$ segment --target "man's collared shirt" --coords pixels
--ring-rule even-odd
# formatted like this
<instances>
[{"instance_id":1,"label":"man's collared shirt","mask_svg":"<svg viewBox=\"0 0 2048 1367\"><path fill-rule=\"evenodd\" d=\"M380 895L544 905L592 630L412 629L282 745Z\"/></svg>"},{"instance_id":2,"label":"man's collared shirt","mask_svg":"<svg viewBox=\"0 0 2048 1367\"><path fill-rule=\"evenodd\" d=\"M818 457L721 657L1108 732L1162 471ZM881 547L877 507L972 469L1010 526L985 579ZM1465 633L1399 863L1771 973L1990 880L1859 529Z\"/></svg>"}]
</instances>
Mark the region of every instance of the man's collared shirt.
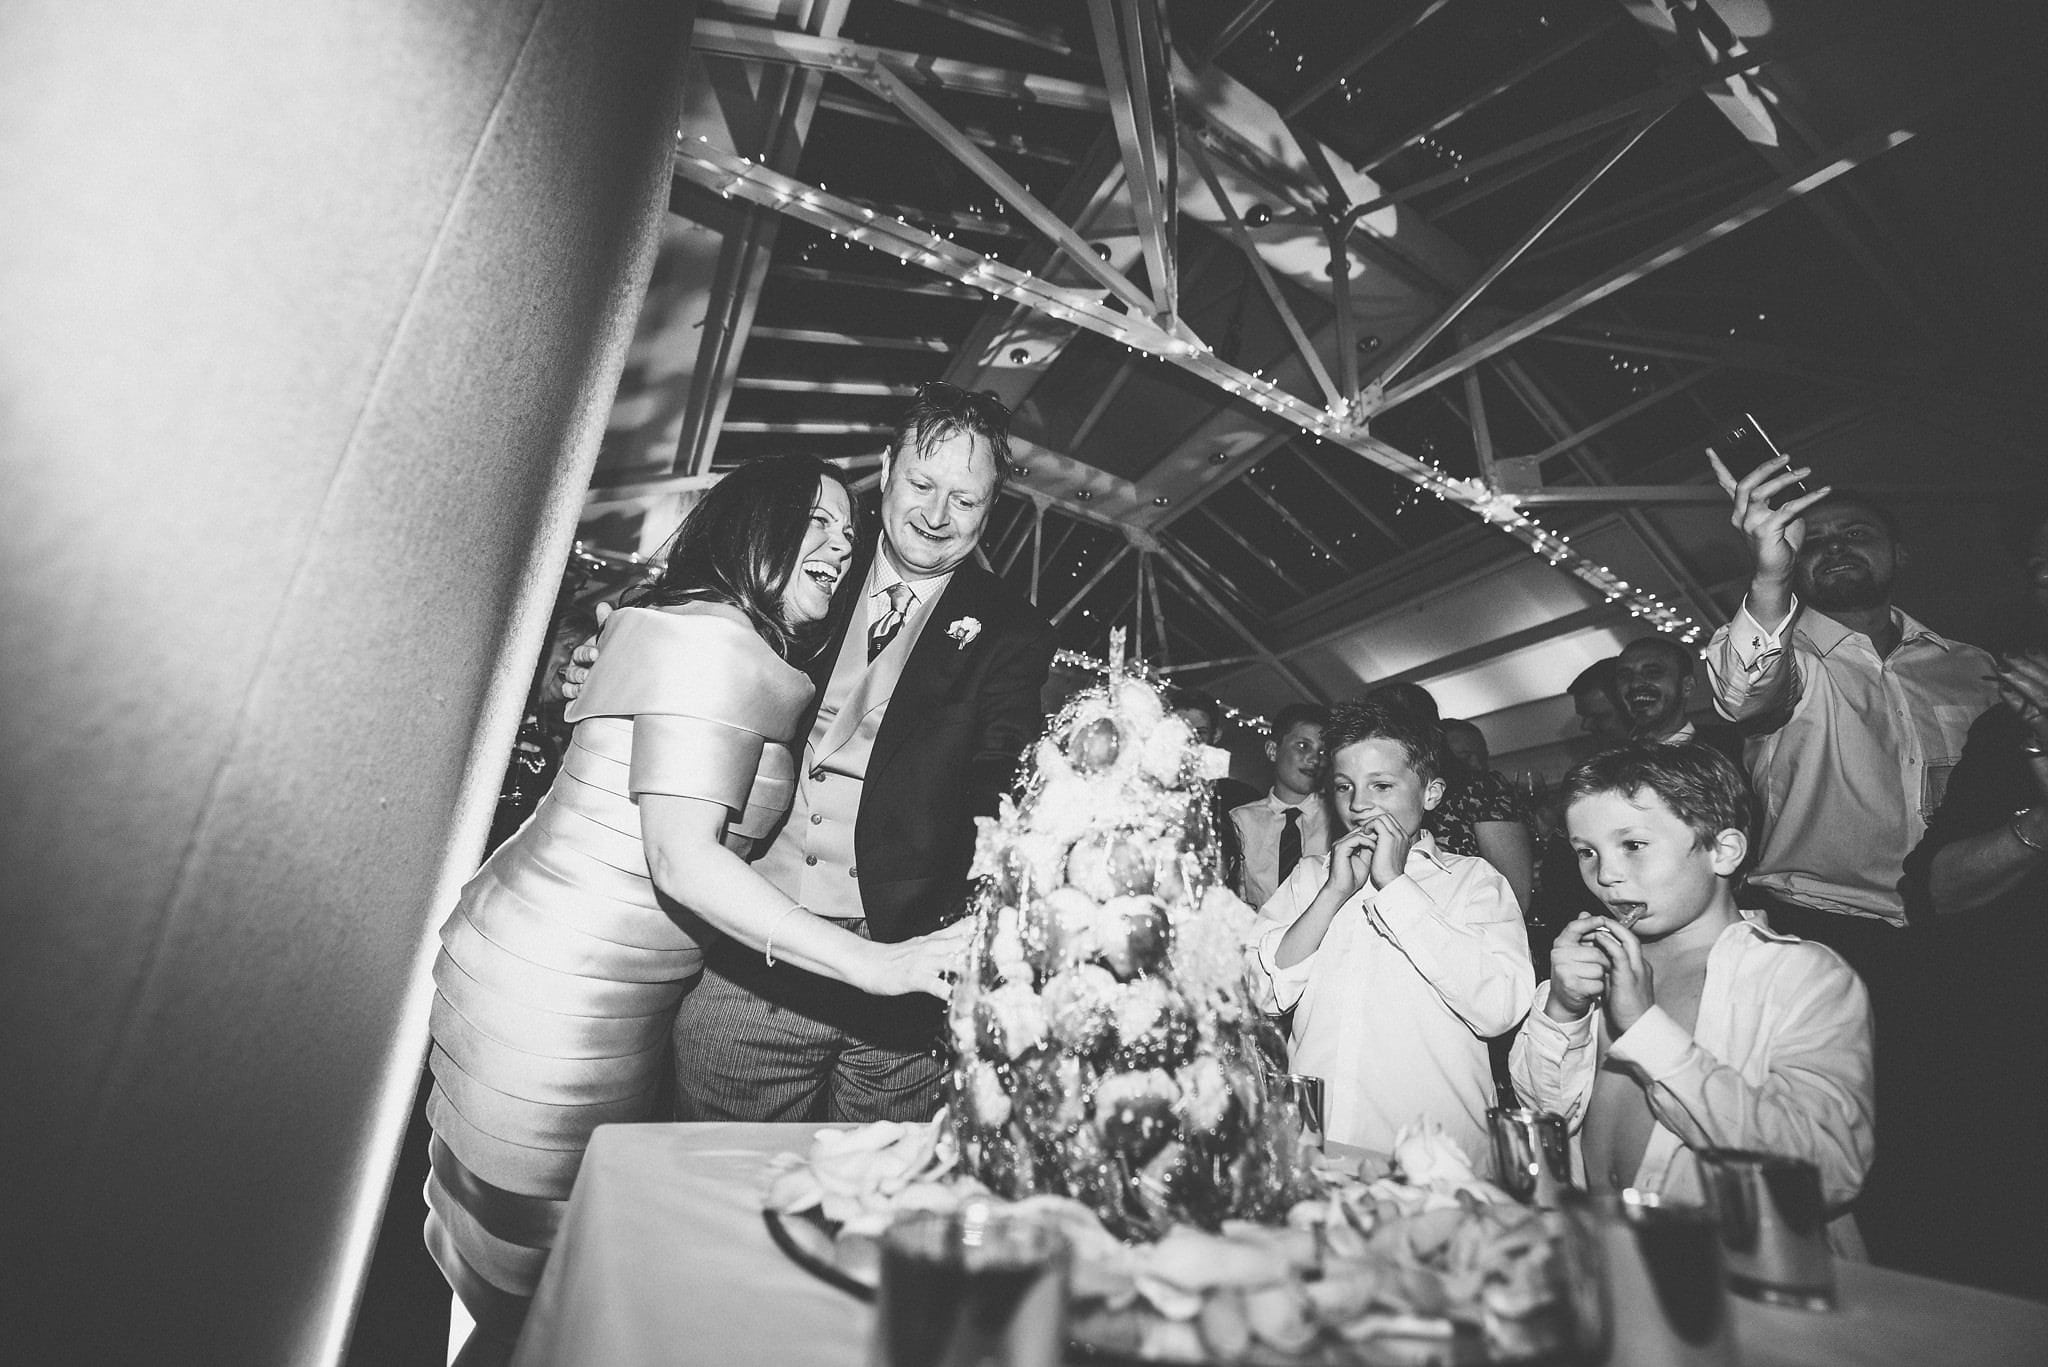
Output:
<instances>
[{"instance_id":1,"label":"man's collared shirt","mask_svg":"<svg viewBox=\"0 0 2048 1367\"><path fill-rule=\"evenodd\" d=\"M1996 700L1990 655L1976 647L1946 639L1895 608L1903 636L1889 656L1879 657L1871 639L1794 600L1786 620L1772 630L1756 622L1745 603L1732 622L1717 631L1704 657L1717 710L1730 721L1750 724L1745 758L1764 810L1761 848L1751 883L1800 906L1905 923L1900 882L1904 857L1921 840L1974 719Z\"/></svg>"},{"instance_id":2,"label":"man's collared shirt","mask_svg":"<svg viewBox=\"0 0 2048 1367\"><path fill-rule=\"evenodd\" d=\"M865 615L862 625L862 639L866 639L889 612L888 590L895 584L902 583L909 589L911 597L905 608L904 622L897 635L914 641L931 609L950 583L952 571L917 581L903 579L878 548L870 568L864 591Z\"/></svg>"},{"instance_id":3,"label":"man's collared shirt","mask_svg":"<svg viewBox=\"0 0 2048 1367\"><path fill-rule=\"evenodd\" d=\"M1242 899L1255 909L1261 906L1279 886L1279 845L1289 805L1271 791L1264 797L1237 807L1229 814L1243 850L1244 884ZM1312 796L1293 806L1299 813L1302 858L1328 853L1330 821L1326 804L1320 796Z\"/></svg>"}]
</instances>

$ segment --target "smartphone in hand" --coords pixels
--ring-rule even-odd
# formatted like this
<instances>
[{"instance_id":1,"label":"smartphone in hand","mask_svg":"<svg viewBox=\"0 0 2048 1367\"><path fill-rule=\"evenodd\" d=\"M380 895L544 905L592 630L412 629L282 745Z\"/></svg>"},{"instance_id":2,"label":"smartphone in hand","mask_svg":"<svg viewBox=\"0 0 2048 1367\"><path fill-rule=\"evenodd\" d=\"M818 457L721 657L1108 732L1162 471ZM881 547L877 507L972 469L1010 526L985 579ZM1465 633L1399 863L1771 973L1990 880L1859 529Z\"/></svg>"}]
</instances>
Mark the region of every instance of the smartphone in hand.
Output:
<instances>
[{"instance_id":1,"label":"smartphone in hand","mask_svg":"<svg viewBox=\"0 0 2048 1367\"><path fill-rule=\"evenodd\" d=\"M1740 420L1730 425L1709 450L1718 457L1733 476L1739 480L1769 460L1781 458L1784 454L1750 413L1744 412ZM1802 479L1772 496L1768 505L1774 509L1793 499L1805 496L1811 490Z\"/></svg>"}]
</instances>

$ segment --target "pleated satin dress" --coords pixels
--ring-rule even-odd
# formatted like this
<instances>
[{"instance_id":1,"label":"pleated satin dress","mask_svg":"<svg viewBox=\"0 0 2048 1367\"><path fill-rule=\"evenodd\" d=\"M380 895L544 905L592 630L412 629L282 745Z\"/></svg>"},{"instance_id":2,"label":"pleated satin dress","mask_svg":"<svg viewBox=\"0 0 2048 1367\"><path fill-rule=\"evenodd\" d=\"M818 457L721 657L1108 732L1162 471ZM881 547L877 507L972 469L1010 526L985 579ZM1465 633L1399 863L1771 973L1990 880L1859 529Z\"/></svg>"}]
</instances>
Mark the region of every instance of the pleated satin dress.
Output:
<instances>
[{"instance_id":1,"label":"pleated satin dress","mask_svg":"<svg viewBox=\"0 0 2048 1367\"><path fill-rule=\"evenodd\" d=\"M602 1123L652 1120L677 1005L702 963L702 929L684 909L658 898L649 874L635 797L668 793L718 801L731 811L728 842L738 848L770 831L790 805L795 774L789 743L813 689L808 677L779 658L735 609L695 604L665 610L622 609L607 619L596 665L567 717L577 726L556 781L531 816L470 881L441 931L432 1017L431 1169L426 1234L432 1254L478 1324L504 1335L515 1333L537 1282L592 1130Z\"/></svg>"}]
</instances>

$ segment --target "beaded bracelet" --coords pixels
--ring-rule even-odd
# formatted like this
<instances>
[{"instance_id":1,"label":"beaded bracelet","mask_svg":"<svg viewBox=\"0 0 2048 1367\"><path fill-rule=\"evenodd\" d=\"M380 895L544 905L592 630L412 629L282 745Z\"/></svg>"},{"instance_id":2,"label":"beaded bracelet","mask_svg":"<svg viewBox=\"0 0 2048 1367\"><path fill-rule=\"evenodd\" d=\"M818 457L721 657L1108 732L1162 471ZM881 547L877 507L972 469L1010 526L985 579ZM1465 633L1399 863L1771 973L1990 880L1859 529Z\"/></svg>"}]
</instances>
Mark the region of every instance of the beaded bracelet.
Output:
<instances>
[{"instance_id":1,"label":"beaded bracelet","mask_svg":"<svg viewBox=\"0 0 2048 1367\"><path fill-rule=\"evenodd\" d=\"M793 903L772 922L764 939L763 955L766 966L772 967L777 964L773 956L773 938L783 921L794 912L805 910L801 903Z\"/></svg>"}]
</instances>

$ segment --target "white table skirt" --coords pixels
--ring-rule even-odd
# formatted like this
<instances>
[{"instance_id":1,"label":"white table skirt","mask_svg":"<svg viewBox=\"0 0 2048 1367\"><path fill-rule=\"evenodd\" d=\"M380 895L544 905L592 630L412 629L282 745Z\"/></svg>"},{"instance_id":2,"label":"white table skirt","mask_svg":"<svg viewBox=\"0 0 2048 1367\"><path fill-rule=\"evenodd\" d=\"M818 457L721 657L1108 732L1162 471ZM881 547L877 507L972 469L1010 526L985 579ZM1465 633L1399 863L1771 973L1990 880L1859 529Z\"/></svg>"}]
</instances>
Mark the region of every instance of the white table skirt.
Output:
<instances>
[{"instance_id":1,"label":"white table skirt","mask_svg":"<svg viewBox=\"0 0 2048 1367\"><path fill-rule=\"evenodd\" d=\"M514 1360L514 1367L667 1367L692 1364L776 1367L863 1367L872 1309L793 1265L770 1239L759 1212L771 1156L806 1152L817 1127L808 1125L654 1124L605 1126L596 1131ZM1858 1264L1838 1264L1842 1307L1833 1314L1804 1313L1735 1300L1737 1337L1745 1367L2039 1367L2048 1361L2048 1305Z\"/></svg>"}]
</instances>

